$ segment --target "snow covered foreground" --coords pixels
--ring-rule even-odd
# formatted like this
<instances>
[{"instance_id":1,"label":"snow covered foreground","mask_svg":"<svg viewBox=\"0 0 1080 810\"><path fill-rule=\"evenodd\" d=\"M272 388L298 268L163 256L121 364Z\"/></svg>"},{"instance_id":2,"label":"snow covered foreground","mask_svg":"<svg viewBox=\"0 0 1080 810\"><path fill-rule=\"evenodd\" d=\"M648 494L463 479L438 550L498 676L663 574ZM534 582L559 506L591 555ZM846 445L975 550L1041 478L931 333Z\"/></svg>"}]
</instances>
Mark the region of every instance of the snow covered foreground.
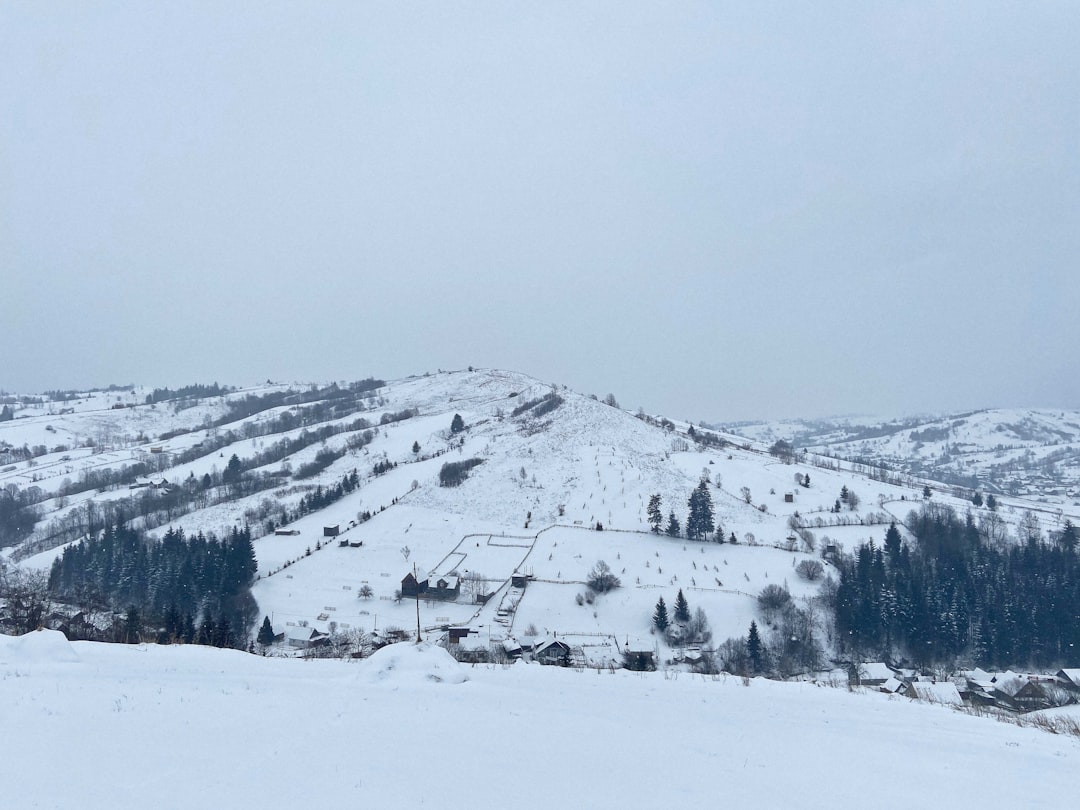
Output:
<instances>
[{"instance_id":1,"label":"snow covered foreground","mask_svg":"<svg viewBox=\"0 0 1080 810\"><path fill-rule=\"evenodd\" d=\"M1077 740L958 714L942 707L809 685L680 676L564 670L517 663L513 668L464 667L435 646L394 645L361 662L283 660L199 647L126 646L66 641L59 634L44 631L17 639L0 636L0 780L5 808L187 808L204 806L261 808L426 806L444 808L493 806L702 807L707 805L769 807L909 807L917 800L940 806L993 808L1058 806L1075 792L1080 755Z\"/></svg>"}]
</instances>

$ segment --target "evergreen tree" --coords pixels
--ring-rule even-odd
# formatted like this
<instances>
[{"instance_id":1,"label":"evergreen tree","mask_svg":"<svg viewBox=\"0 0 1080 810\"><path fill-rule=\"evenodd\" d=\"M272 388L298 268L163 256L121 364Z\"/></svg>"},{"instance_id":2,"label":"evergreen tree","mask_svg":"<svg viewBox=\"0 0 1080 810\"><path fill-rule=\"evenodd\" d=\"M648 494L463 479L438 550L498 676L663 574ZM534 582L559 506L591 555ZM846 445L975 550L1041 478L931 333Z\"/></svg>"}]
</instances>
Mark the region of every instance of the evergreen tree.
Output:
<instances>
[{"instance_id":1,"label":"evergreen tree","mask_svg":"<svg viewBox=\"0 0 1080 810\"><path fill-rule=\"evenodd\" d=\"M414 441L412 448L412 452L415 454L419 454L421 447L418 441Z\"/></svg>"},{"instance_id":2,"label":"evergreen tree","mask_svg":"<svg viewBox=\"0 0 1080 810\"><path fill-rule=\"evenodd\" d=\"M998 504L997 500L992 493L987 496L986 501L986 507L992 511L996 511Z\"/></svg>"},{"instance_id":3,"label":"evergreen tree","mask_svg":"<svg viewBox=\"0 0 1080 810\"><path fill-rule=\"evenodd\" d=\"M706 481L702 480L691 494L688 501L689 511L686 526L686 534L688 539L695 540L707 539L708 534L714 530L714 517L713 506Z\"/></svg>"},{"instance_id":4,"label":"evergreen tree","mask_svg":"<svg viewBox=\"0 0 1080 810\"><path fill-rule=\"evenodd\" d=\"M690 617L689 606L681 588L680 588L676 597L674 615L674 621L681 624L689 623Z\"/></svg>"},{"instance_id":5,"label":"evergreen tree","mask_svg":"<svg viewBox=\"0 0 1080 810\"><path fill-rule=\"evenodd\" d=\"M457 434L465 430L465 424L460 414L455 413L452 419L450 429L452 434Z\"/></svg>"},{"instance_id":6,"label":"evergreen tree","mask_svg":"<svg viewBox=\"0 0 1080 810\"><path fill-rule=\"evenodd\" d=\"M216 626L211 616L208 613L200 625L195 639L195 643L205 646L213 646L216 632Z\"/></svg>"},{"instance_id":7,"label":"evergreen tree","mask_svg":"<svg viewBox=\"0 0 1080 810\"><path fill-rule=\"evenodd\" d=\"M654 534L659 534L662 521L661 502L661 498L660 494L652 494L650 498L647 509L647 516L651 529Z\"/></svg>"},{"instance_id":8,"label":"evergreen tree","mask_svg":"<svg viewBox=\"0 0 1080 810\"><path fill-rule=\"evenodd\" d=\"M1059 537L1058 541L1061 547L1070 553L1075 550L1079 540L1077 528L1072 524L1070 520L1066 520L1062 531Z\"/></svg>"},{"instance_id":9,"label":"evergreen tree","mask_svg":"<svg viewBox=\"0 0 1080 810\"><path fill-rule=\"evenodd\" d=\"M130 605L127 610L124 621L124 642L132 644L140 642L141 628L141 618L138 610L134 605Z\"/></svg>"},{"instance_id":10,"label":"evergreen tree","mask_svg":"<svg viewBox=\"0 0 1080 810\"><path fill-rule=\"evenodd\" d=\"M803 477L802 486L805 488L810 488L810 476L811 475L807 474Z\"/></svg>"},{"instance_id":11,"label":"evergreen tree","mask_svg":"<svg viewBox=\"0 0 1080 810\"><path fill-rule=\"evenodd\" d=\"M901 536L895 522L892 522L885 536L885 550L894 565L899 556L902 540Z\"/></svg>"},{"instance_id":12,"label":"evergreen tree","mask_svg":"<svg viewBox=\"0 0 1080 810\"><path fill-rule=\"evenodd\" d=\"M268 616L265 616L263 622L257 635L257 643L262 646L266 647L274 643L274 632Z\"/></svg>"},{"instance_id":13,"label":"evergreen tree","mask_svg":"<svg viewBox=\"0 0 1080 810\"><path fill-rule=\"evenodd\" d=\"M222 483L226 485L232 485L237 484L240 480L242 469L242 463L235 452L231 457L225 469L222 474L221 479Z\"/></svg>"},{"instance_id":14,"label":"evergreen tree","mask_svg":"<svg viewBox=\"0 0 1080 810\"><path fill-rule=\"evenodd\" d=\"M972 497L972 503L977 507L982 507L984 502L982 496L980 492L976 491Z\"/></svg>"},{"instance_id":15,"label":"evergreen tree","mask_svg":"<svg viewBox=\"0 0 1080 810\"><path fill-rule=\"evenodd\" d=\"M679 537L681 533L681 526L679 521L676 517L674 511L671 511L666 529L666 534L670 537Z\"/></svg>"},{"instance_id":16,"label":"evergreen tree","mask_svg":"<svg viewBox=\"0 0 1080 810\"><path fill-rule=\"evenodd\" d=\"M666 631L670 624L666 605L661 595L656 605L653 616L653 624L656 629L662 632Z\"/></svg>"},{"instance_id":17,"label":"evergreen tree","mask_svg":"<svg viewBox=\"0 0 1080 810\"><path fill-rule=\"evenodd\" d=\"M747 652L750 662L751 670L751 674L756 674L760 672L764 669L765 657L764 647L757 628L756 622L752 619L747 639Z\"/></svg>"}]
</instances>

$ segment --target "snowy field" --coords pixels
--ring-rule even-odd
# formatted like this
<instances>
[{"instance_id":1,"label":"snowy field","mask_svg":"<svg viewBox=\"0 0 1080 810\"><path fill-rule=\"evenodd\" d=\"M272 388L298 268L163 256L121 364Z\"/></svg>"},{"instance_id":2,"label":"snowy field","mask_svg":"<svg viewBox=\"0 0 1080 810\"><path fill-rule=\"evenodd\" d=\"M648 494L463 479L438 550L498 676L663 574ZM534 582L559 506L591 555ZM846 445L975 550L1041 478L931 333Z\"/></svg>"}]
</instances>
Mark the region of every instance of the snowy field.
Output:
<instances>
[{"instance_id":1,"label":"snowy field","mask_svg":"<svg viewBox=\"0 0 1080 810\"><path fill-rule=\"evenodd\" d=\"M126 646L67 641L59 634L44 631L15 639L0 635L0 736L8 742L0 766L5 807L85 810L214 807L473 807L477 806L692 807L908 808L913 807L1046 808L1067 805L1076 791L1080 746L1076 739L960 714L948 708L815 685L694 676L565 670L521 663L508 667L459 665L438 647L393 644L363 662L277 660L201 647Z\"/></svg>"}]
</instances>

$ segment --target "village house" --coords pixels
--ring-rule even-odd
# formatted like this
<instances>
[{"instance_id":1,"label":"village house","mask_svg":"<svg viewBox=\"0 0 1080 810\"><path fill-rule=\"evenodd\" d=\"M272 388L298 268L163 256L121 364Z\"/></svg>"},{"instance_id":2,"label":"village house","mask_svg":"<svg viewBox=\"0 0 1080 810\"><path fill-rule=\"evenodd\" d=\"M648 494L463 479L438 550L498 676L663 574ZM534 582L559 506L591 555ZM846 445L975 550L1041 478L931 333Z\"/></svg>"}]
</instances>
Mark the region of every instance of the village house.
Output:
<instances>
[{"instance_id":1,"label":"village house","mask_svg":"<svg viewBox=\"0 0 1080 810\"><path fill-rule=\"evenodd\" d=\"M857 685L872 687L882 687L889 679L898 678L899 673L883 662L866 662L858 665L853 680Z\"/></svg>"},{"instance_id":2,"label":"village house","mask_svg":"<svg viewBox=\"0 0 1080 810\"><path fill-rule=\"evenodd\" d=\"M439 577L434 584L429 584L426 595L427 599L433 599L447 601L452 601L456 600L460 592L461 583L459 577L453 576Z\"/></svg>"},{"instance_id":3,"label":"village house","mask_svg":"<svg viewBox=\"0 0 1080 810\"><path fill-rule=\"evenodd\" d=\"M1080 669L1070 669L1057 670L1056 677L1059 685L1071 691L1080 691Z\"/></svg>"},{"instance_id":4,"label":"village house","mask_svg":"<svg viewBox=\"0 0 1080 810\"><path fill-rule=\"evenodd\" d=\"M401 584L400 592L403 598L414 598L425 595L428 589L428 579L418 581L411 571L402 579Z\"/></svg>"},{"instance_id":5,"label":"village house","mask_svg":"<svg viewBox=\"0 0 1080 810\"><path fill-rule=\"evenodd\" d=\"M962 705L962 700L958 689L951 681L915 680L910 683L907 694L914 699L921 700L927 702L958 706Z\"/></svg>"},{"instance_id":6,"label":"village house","mask_svg":"<svg viewBox=\"0 0 1080 810\"><path fill-rule=\"evenodd\" d=\"M543 665L568 666L570 661L570 646L561 640L555 639L548 639L535 646L532 655L534 660Z\"/></svg>"},{"instance_id":7,"label":"village house","mask_svg":"<svg viewBox=\"0 0 1080 810\"><path fill-rule=\"evenodd\" d=\"M998 704L1019 711L1031 711L1049 707L1052 703L1049 696L1038 676L1022 675L1009 671L994 677L992 695Z\"/></svg>"},{"instance_id":8,"label":"village house","mask_svg":"<svg viewBox=\"0 0 1080 810\"><path fill-rule=\"evenodd\" d=\"M288 626L285 631L285 639L288 646L297 649L308 649L329 645L329 634L309 626Z\"/></svg>"}]
</instances>

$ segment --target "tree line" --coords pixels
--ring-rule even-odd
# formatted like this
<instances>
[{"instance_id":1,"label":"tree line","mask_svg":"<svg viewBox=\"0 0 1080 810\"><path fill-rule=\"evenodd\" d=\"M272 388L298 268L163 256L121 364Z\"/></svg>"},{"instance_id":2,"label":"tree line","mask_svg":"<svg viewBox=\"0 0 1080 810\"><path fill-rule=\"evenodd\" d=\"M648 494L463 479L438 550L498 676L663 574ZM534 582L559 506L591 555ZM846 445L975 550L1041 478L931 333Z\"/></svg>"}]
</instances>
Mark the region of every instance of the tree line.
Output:
<instances>
[{"instance_id":1,"label":"tree line","mask_svg":"<svg viewBox=\"0 0 1080 810\"><path fill-rule=\"evenodd\" d=\"M836 632L840 646L857 654L901 652L920 665L964 661L987 667L1030 666L1076 666L1080 661L1080 560L1077 553L1077 528L1067 521L1061 531L1043 534L1033 514L1021 521L1021 537L1009 544L1001 523L990 518L977 523L970 513L961 519L951 507L928 503L908 517L908 528L918 540L913 545L903 540L895 524L887 530L882 546L868 541L840 560L840 579L834 595Z\"/></svg>"},{"instance_id":2,"label":"tree line","mask_svg":"<svg viewBox=\"0 0 1080 810\"><path fill-rule=\"evenodd\" d=\"M161 631L164 641L199 641L201 629L204 642L221 646L243 646L258 612L250 590L255 578L257 566L249 528L234 528L222 540L211 534L185 535L182 529L170 529L159 542L147 537L144 532L119 522L108 526L98 535L69 547L51 566L48 585L51 596L89 612L101 609L124 613L132 631L149 627L154 638Z\"/></svg>"}]
</instances>

